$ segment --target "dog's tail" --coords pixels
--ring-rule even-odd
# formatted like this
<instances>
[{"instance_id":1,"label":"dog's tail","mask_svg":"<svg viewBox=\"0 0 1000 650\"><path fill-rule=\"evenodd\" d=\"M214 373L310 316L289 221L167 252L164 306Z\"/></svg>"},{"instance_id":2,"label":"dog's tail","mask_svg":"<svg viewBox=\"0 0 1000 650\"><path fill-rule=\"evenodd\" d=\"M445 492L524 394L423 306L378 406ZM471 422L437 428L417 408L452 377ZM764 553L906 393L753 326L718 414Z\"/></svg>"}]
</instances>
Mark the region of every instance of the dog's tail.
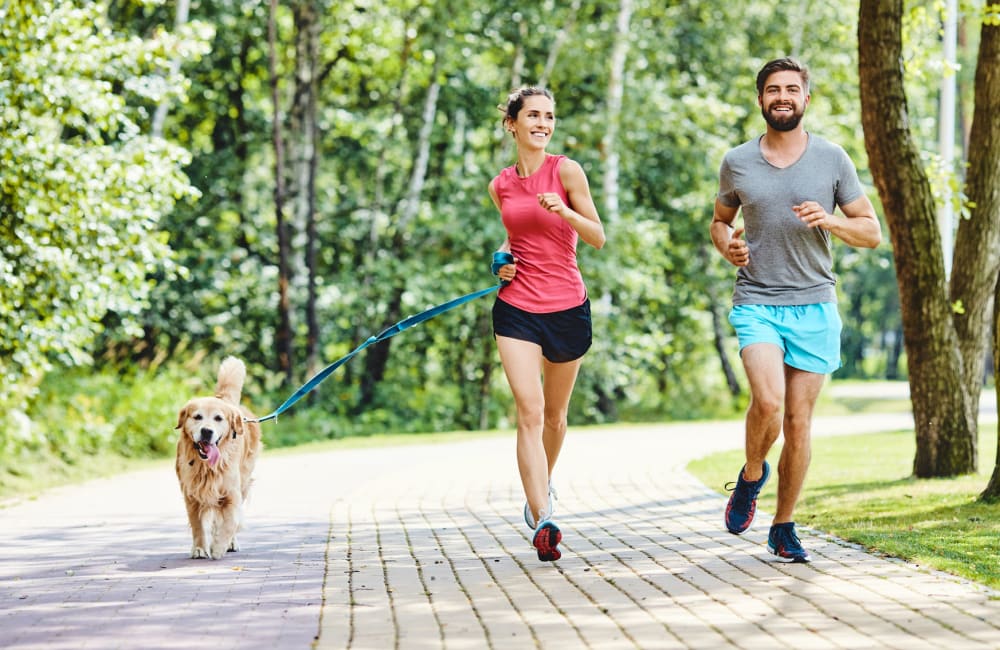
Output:
<instances>
[{"instance_id":1,"label":"dog's tail","mask_svg":"<svg viewBox=\"0 0 1000 650\"><path fill-rule=\"evenodd\" d=\"M243 361L231 356L224 359L221 364L219 370L215 397L236 404L240 404L242 387L246 377L246 369Z\"/></svg>"}]
</instances>

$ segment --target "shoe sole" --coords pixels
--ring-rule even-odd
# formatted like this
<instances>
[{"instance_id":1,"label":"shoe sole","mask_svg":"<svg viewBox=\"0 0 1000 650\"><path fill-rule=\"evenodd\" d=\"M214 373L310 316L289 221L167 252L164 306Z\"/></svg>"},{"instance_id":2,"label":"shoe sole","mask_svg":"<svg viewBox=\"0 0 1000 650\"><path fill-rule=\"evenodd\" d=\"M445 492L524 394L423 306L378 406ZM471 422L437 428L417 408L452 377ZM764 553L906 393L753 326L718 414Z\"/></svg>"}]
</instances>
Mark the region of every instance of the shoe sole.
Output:
<instances>
[{"instance_id":1,"label":"shoe sole","mask_svg":"<svg viewBox=\"0 0 1000 650\"><path fill-rule=\"evenodd\" d=\"M555 561L561 559L561 553L557 547L561 541L562 535L560 529L553 522L544 522L535 533L532 544L536 549L539 561Z\"/></svg>"},{"instance_id":2,"label":"shoe sole","mask_svg":"<svg viewBox=\"0 0 1000 650\"><path fill-rule=\"evenodd\" d=\"M798 556L788 557L779 555L777 551L769 546L768 547L768 552L773 555L774 555L777 561L785 563L811 563L811 558L808 554L804 556Z\"/></svg>"}]
</instances>

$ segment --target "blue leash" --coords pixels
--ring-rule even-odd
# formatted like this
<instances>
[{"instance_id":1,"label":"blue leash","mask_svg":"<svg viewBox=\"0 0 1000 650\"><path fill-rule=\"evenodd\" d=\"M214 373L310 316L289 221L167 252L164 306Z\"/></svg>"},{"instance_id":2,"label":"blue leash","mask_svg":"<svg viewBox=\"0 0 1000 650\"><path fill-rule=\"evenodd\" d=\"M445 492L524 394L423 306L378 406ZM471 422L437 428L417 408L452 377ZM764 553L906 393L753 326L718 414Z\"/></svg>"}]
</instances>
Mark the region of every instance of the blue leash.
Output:
<instances>
[{"instance_id":1,"label":"blue leash","mask_svg":"<svg viewBox=\"0 0 1000 650\"><path fill-rule=\"evenodd\" d=\"M246 421L260 423L275 419L321 383L334 371L368 346L385 340L407 329L442 313L496 291L507 283L501 281L499 284L470 293L433 307L402 320L387 328L377 335L372 336L348 354L328 365L314 376L271 413L258 419L247 419ZM497 275L501 266L512 263L514 259L510 253L495 252L491 266L492 274Z\"/></svg>"}]
</instances>

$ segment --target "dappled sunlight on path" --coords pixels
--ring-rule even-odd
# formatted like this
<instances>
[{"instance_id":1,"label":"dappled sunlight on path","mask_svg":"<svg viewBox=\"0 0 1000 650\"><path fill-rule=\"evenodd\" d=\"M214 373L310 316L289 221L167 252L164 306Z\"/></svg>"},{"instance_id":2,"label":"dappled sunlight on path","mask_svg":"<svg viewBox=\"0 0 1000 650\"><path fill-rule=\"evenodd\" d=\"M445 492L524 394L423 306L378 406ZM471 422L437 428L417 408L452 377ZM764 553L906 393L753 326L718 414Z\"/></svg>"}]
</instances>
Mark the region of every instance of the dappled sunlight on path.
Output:
<instances>
[{"instance_id":1,"label":"dappled sunlight on path","mask_svg":"<svg viewBox=\"0 0 1000 650\"><path fill-rule=\"evenodd\" d=\"M505 648L545 647L656 648L1000 648L1000 599L981 587L876 556L806 528L800 532L815 561L808 566L775 563L766 551L766 512L744 537L729 535L721 524L725 498L701 485L683 469L692 458L742 445L740 422L615 427L571 432L554 479L559 492L556 519L564 531L563 558L554 564L537 561L523 520L512 436L489 436L445 444L263 455L237 553L218 561L187 559L190 539L172 465L59 490L0 511L0 648L304 648ZM817 436L912 427L908 414L817 419Z\"/></svg>"}]
</instances>

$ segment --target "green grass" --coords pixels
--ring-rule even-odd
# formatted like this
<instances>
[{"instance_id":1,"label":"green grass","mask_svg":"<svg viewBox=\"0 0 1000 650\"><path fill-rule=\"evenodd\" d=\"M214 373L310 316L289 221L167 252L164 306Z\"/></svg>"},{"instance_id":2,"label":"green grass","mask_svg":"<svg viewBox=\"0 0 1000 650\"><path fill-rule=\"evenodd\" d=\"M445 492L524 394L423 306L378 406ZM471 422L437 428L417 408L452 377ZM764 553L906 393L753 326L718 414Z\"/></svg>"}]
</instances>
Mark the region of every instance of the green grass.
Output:
<instances>
[{"instance_id":1,"label":"green grass","mask_svg":"<svg viewBox=\"0 0 1000 650\"><path fill-rule=\"evenodd\" d=\"M154 458L129 458L107 451L96 455L80 454L64 458L41 452L21 455L17 458L0 458L0 508L20 500L36 498L45 491L57 487L144 469L172 461L172 457ZM476 432L405 433L393 433L370 435L360 435L317 441L289 447L268 447L266 441L268 424L264 423L265 449L268 455L286 455L329 450L444 443L508 434L509 432L490 431Z\"/></svg>"},{"instance_id":2,"label":"green grass","mask_svg":"<svg viewBox=\"0 0 1000 650\"><path fill-rule=\"evenodd\" d=\"M859 415L879 413L907 413L913 408L908 395L908 382L901 381L831 380L827 383L818 400L815 409L817 415L835 416L848 415Z\"/></svg>"},{"instance_id":3,"label":"green grass","mask_svg":"<svg viewBox=\"0 0 1000 650\"><path fill-rule=\"evenodd\" d=\"M392 433L365 435L357 435L341 438L314 441L294 446L277 448L264 448L269 455L285 455L330 450L430 444L447 443L505 435L511 435L511 431L459 431L453 432L419 433Z\"/></svg>"},{"instance_id":4,"label":"green grass","mask_svg":"<svg viewBox=\"0 0 1000 650\"><path fill-rule=\"evenodd\" d=\"M996 424L980 424L980 472L959 478L918 480L911 477L916 442L912 431L817 438L813 441L812 463L796 512L797 523L860 544L873 551L909 561L926 568L942 570L1000 590L1000 503L988 504L977 500L992 474L997 442ZM742 449L713 455L692 462L687 469L707 485L723 491L724 484L733 480L744 461ZM758 508L768 513L774 513L777 481L771 480L762 493ZM780 439L768 459L775 468L781 448Z\"/></svg>"},{"instance_id":5,"label":"green grass","mask_svg":"<svg viewBox=\"0 0 1000 650\"><path fill-rule=\"evenodd\" d=\"M163 460L126 458L111 452L92 455L80 454L69 457L57 457L49 453L38 452L30 454L24 453L15 458L0 458L0 508L16 500L35 498L46 490L65 485L74 484L93 479L108 477L161 464Z\"/></svg>"}]
</instances>

